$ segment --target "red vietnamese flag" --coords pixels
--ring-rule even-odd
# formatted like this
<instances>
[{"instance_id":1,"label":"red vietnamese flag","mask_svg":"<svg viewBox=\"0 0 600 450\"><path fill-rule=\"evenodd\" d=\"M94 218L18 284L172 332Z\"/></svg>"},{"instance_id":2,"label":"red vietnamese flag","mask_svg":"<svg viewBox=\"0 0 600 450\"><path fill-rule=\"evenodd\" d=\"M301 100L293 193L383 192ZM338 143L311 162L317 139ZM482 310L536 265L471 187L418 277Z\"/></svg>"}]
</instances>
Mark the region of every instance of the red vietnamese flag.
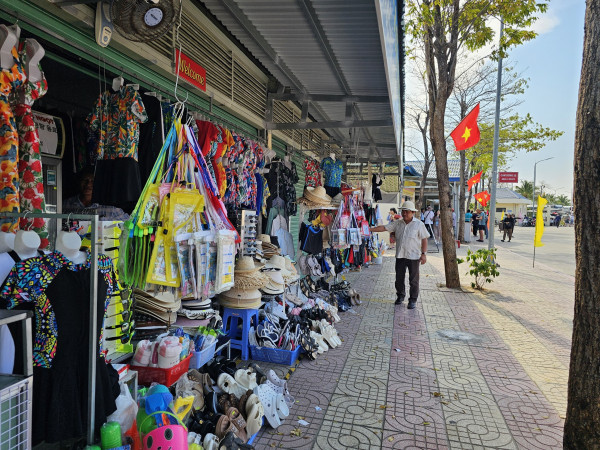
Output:
<instances>
[{"instance_id":1,"label":"red vietnamese flag","mask_svg":"<svg viewBox=\"0 0 600 450\"><path fill-rule=\"evenodd\" d=\"M479 182L480 182L482 174L483 174L483 170L481 171L468 180L468 190L471 190L473 185Z\"/></svg>"},{"instance_id":2,"label":"red vietnamese flag","mask_svg":"<svg viewBox=\"0 0 600 450\"><path fill-rule=\"evenodd\" d=\"M491 197L488 191L483 191L474 195L474 197L484 208L487 204Z\"/></svg>"},{"instance_id":3,"label":"red vietnamese flag","mask_svg":"<svg viewBox=\"0 0 600 450\"><path fill-rule=\"evenodd\" d=\"M479 112L479 102L450 134L454 142L456 151L460 151L465 150L477 144L480 140L480 132L477 124L477 120Z\"/></svg>"}]
</instances>

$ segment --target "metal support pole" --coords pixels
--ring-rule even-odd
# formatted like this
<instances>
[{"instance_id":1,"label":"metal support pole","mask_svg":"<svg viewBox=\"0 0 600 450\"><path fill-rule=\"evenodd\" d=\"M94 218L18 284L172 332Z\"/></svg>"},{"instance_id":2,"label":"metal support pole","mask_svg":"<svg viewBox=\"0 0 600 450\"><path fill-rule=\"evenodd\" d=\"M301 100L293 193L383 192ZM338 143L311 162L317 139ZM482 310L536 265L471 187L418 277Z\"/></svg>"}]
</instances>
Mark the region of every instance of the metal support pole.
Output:
<instances>
[{"instance_id":1,"label":"metal support pole","mask_svg":"<svg viewBox=\"0 0 600 450\"><path fill-rule=\"evenodd\" d=\"M498 175L498 157L499 135L500 106L501 98L502 76L502 57L499 55L498 63L497 86L496 94L495 115L494 137L493 146L493 163L491 185L491 193L489 219L490 226L488 232L488 249L491 250L494 248L495 224L496 202L496 190ZM503 30L504 26L503 19L501 19L500 24L499 45L501 45L503 36Z\"/></svg>"}]
</instances>

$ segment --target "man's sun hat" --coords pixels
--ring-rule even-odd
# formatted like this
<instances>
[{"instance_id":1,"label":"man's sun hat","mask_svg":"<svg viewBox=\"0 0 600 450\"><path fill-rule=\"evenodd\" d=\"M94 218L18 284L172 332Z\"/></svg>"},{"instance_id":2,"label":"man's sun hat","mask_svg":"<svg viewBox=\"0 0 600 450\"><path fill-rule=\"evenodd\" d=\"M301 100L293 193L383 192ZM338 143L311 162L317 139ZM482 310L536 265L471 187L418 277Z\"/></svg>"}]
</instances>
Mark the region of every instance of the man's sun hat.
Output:
<instances>
[{"instance_id":1,"label":"man's sun hat","mask_svg":"<svg viewBox=\"0 0 600 450\"><path fill-rule=\"evenodd\" d=\"M401 206L401 210L409 210L415 212L417 212L417 210L415 207L414 203L411 201L405 201Z\"/></svg>"}]
</instances>

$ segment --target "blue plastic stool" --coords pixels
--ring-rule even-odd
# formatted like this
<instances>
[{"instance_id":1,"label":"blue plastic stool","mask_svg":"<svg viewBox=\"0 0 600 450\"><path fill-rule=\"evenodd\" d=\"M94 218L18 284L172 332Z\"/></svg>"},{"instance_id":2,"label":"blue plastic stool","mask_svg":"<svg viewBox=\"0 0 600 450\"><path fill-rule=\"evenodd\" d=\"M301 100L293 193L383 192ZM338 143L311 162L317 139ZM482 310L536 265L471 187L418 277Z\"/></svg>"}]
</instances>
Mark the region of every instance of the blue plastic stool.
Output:
<instances>
[{"instance_id":1,"label":"blue plastic stool","mask_svg":"<svg viewBox=\"0 0 600 450\"><path fill-rule=\"evenodd\" d=\"M241 350L242 356L242 360L248 360L249 348L248 337L252 319L254 318L254 326L256 327L259 322L258 309L237 309L224 307L223 324L223 333L231 338L231 348L233 348ZM241 321L241 335L238 326L238 321Z\"/></svg>"}]
</instances>

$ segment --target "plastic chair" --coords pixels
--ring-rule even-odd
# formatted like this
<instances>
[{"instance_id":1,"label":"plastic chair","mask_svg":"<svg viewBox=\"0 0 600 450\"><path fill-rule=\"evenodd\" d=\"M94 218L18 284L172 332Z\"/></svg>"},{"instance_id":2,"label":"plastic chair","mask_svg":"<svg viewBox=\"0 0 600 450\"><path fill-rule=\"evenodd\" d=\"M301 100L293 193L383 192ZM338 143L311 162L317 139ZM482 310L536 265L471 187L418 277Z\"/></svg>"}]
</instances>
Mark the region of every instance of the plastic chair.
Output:
<instances>
[{"instance_id":1,"label":"plastic chair","mask_svg":"<svg viewBox=\"0 0 600 450\"><path fill-rule=\"evenodd\" d=\"M241 350L242 356L242 360L248 360L249 348L248 337L252 319L254 318L254 326L256 327L259 322L258 309L240 309L228 308L224 308L223 323L223 333L231 338L231 348L233 348ZM241 329L240 331L239 324L241 320Z\"/></svg>"}]
</instances>

